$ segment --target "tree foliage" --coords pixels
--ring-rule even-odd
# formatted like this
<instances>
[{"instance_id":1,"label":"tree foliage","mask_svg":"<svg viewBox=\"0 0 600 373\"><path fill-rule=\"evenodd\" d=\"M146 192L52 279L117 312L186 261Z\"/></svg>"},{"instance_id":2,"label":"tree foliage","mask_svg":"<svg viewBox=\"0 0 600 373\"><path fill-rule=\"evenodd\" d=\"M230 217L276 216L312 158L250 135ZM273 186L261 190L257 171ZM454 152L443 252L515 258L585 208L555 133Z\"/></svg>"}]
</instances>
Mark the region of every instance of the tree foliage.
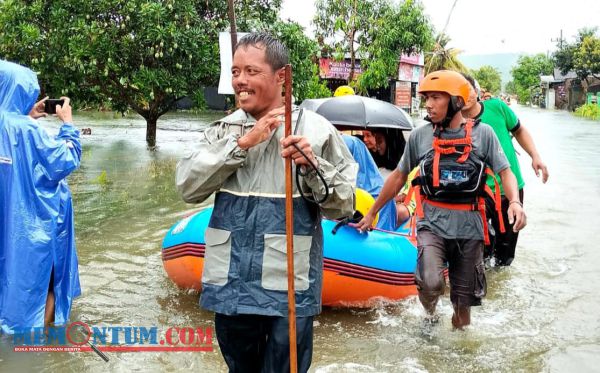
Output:
<instances>
[{"instance_id":1,"label":"tree foliage","mask_svg":"<svg viewBox=\"0 0 600 373\"><path fill-rule=\"evenodd\" d=\"M524 55L519 57L517 64L511 71L517 95L520 102L526 102L531 101L531 90L535 87L539 87L540 83L540 75L551 75L553 70L553 60L543 54L539 54L531 56Z\"/></svg>"},{"instance_id":2,"label":"tree foliage","mask_svg":"<svg viewBox=\"0 0 600 373\"><path fill-rule=\"evenodd\" d=\"M319 48L317 42L306 36L302 26L295 22L287 22L277 21L272 24L261 24L258 30L267 31L271 33L287 46L289 53L290 62L293 68L293 94L297 101L301 101L307 98L318 98L331 96L331 92L319 79L319 75L317 59Z\"/></svg>"},{"instance_id":3,"label":"tree foliage","mask_svg":"<svg viewBox=\"0 0 600 373\"><path fill-rule=\"evenodd\" d=\"M358 83L359 89L363 90L385 86L391 77L397 76L399 58L402 53L420 52L432 43L432 27L424 14L422 5L418 1L408 0L396 5L389 0L316 0L316 14L314 20L317 38L325 54L331 55L337 60L342 60L349 54L351 62L351 70L348 81L352 82L354 78L355 60L360 57L362 73Z\"/></svg>"},{"instance_id":4,"label":"tree foliage","mask_svg":"<svg viewBox=\"0 0 600 373\"><path fill-rule=\"evenodd\" d=\"M515 84L513 80L512 80L505 84L505 92L510 95L514 95L517 93Z\"/></svg>"},{"instance_id":5,"label":"tree foliage","mask_svg":"<svg viewBox=\"0 0 600 373\"><path fill-rule=\"evenodd\" d=\"M582 28L578 33L573 43L564 43L560 41L559 48L553 55L554 60L556 67L560 69L562 74L566 74L571 71L575 73L580 81L587 81L589 77L594 77L600 79L600 39L597 35L597 28Z\"/></svg>"},{"instance_id":6,"label":"tree foliage","mask_svg":"<svg viewBox=\"0 0 600 373\"><path fill-rule=\"evenodd\" d=\"M499 95L501 88L501 75L498 69L488 65L484 65L477 69L472 71L472 75L478 82L481 87L487 91L492 93L495 95Z\"/></svg>"},{"instance_id":7,"label":"tree foliage","mask_svg":"<svg viewBox=\"0 0 600 373\"><path fill-rule=\"evenodd\" d=\"M452 70L464 73L468 73L469 69L458 59L458 55L463 52L458 49L449 47L450 37L444 34L440 34L437 38L432 50L425 55L425 74L429 74L431 72L441 70Z\"/></svg>"},{"instance_id":8,"label":"tree foliage","mask_svg":"<svg viewBox=\"0 0 600 373\"><path fill-rule=\"evenodd\" d=\"M582 42L579 48L574 53L574 69L578 76L583 79L586 79L591 76L600 79L600 38L593 36L587 36Z\"/></svg>"},{"instance_id":9,"label":"tree foliage","mask_svg":"<svg viewBox=\"0 0 600 373\"><path fill-rule=\"evenodd\" d=\"M426 16L423 7L419 2L408 0L398 5L391 5L384 11L383 16L376 20L373 26L377 31L374 39L367 46L368 58L362 62L363 74L359 77L358 85L360 89L374 89L387 85L390 78L398 76L399 58L402 54L409 54L418 53L430 48L433 43L433 29Z\"/></svg>"},{"instance_id":10,"label":"tree foliage","mask_svg":"<svg viewBox=\"0 0 600 373\"><path fill-rule=\"evenodd\" d=\"M574 55L577 50L579 50L584 40L589 37L593 37L596 32L596 28L583 28L578 31L578 33L573 43L567 43L563 40L559 40L558 45L558 50L553 55L554 61L557 68L560 69L562 74L566 74L574 69Z\"/></svg>"},{"instance_id":11,"label":"tree foliage","mask_svg":"<svg viewBox=\"0 0 600 373\"><path fill-rule=\"evenodd\" d=\"M178 98L195 93L201 86L216 85L219 75L218 32L228 27L226 2L179 0L150 1L144 0L64 0L59 2L8 0L0 3L0 56L29 66L40 73L40 82L46 93L53 96L70 95L78 101L102 104L110 103L112 109L123 112L131 108L147 120L147 145L153 148L156 143L156 125L158 118L170 109ZM241 27L250 27L256 23L273 23L282 0L249 0L235 2Z\"/></svg>"},{"instance_id":12,"label":"tree foliage","mask_svg":"<svg viewBox=\"0 0 600 373\"><path fill-rule=\"evenodd\" d=\"M384 8L388 5L386 0L316 0L316 12L313 22L316 28L315 32L318 40L324 46L324 50L333 54L334 59L339 61L344 59L347 53L351 57L351 69L348 81L351 82L354 78L356 56L365 57L367 44L373 40L375 30L372 26L383 14Z\"/></svg>"}]
</instances>

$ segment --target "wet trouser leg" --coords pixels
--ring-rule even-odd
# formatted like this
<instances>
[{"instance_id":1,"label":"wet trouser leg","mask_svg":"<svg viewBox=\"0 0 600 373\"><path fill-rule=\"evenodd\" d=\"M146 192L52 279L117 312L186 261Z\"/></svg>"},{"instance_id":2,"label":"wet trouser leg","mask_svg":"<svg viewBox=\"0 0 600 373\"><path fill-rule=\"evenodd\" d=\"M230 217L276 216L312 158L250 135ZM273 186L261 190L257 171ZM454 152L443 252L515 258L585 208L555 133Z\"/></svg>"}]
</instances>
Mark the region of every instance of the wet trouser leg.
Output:
<instances>
[{"instance_id":1,"label":"wet trouser leg","mask_svg":"<svg viewBox=\"0 0 600 373\"><path fill-rule=\"evenodd\" d=\"M445 243L443 238L426 229L422 229L417 232L418 255L415 277L420 301L427 312L430 314L434 313L439 296L444 293L445 285L444 271L446 267L445 264L447 260L446 256Z\"/></svg>"},{"instance_id":2,"label":"wet trouser leg","mask_svg":"<svg viewBox=\"0 0 600 373\"><path fill-rule=\"evenodd\" d=\"M264 316L250 315L241 315L229 316L217 313L215 316L215 330L221 353L231 373L249 373L260 372L266 345L268 325Z\"/></svg>"},{"instance_id":3,"label":"wet trouser leg","mask_svg":"<svg viewBox=\"0 0 600 373\"><path fill-rule=\"evenodd\" d=\"M280 372L289 371L289 344L288 319L284 317L277 317L257 315L241 315L229 316L215 313L215 329L220 349L230 372L236 373L241 372ZM297 340L298 372L305 372L309 369L312 358L313 317L297 317Z\"/></svg>"},{"instance_id":4,"label":"wet trouser leg","mask_svg":"<svg viewBox=\"0 0 600 373\"><path fill-rule=\"evenodd\" d=\"M455 310L455 315L452 323L457 327L468 325L470 321L470 307L479 305L486 292L486 284L483 260L483 240L455 239L445 239L426 229L422 229L417 232L418 256L415 278L419 292L419 299L428 313L433 314L439 296L443 294L445 285L443 273L447 261L450 284L450 298Z\"/></svg>"},{"instance_id":5,"label":"wet trouser leg","mask_svg":"<svg viewBox=\"0 0 600 373\"><path fill-rule=\"evenodd\" d=\"M262 372L290 372L288 317L278 317L273 319L271 330L267 344ZM311 364L312 358L313 334L313 316L308 317L299 317L296 319L297 349L297 364L298 372L307 372Z\"/></svg>"},{"instance_id":6,"label":"wet trouser leg","mask_svg":"<svg viewBox=\"0 0 600 373\"><path fill-rule=\"evenodd\" d=\"M454 327L461 328L470 324L470 307L479 305L486 292L486 285L483 258L483 240L461 239L454 240L446 240L448 254L450 287L451 289L450 298L454 308L454 314L452 321Z\"/></svg>"},{"instance_id":7,"label":"wet trouser leg","mask_svg":"<svg viewBox=\"0 0 600 373\"><path fill-rule=\"evenodd\" d=\"M495 238L493 241L493 247L486 247L486 257L494 255L495 261L495 265L500 266L509 266L514 259L517 242L519 233L512 230L513 224L509 224L508 215L508 209L510 205L510 201L503 195L501 201L502 214L505 226L505 231L503 234L500 230L499 221L491 200L485 200L489 207L487 211L488 215L491 219L492 224L495 234ZM523 203L524 197L524 193L523 189L519 189L519 200Z\"/></svg>"}]
</instances>

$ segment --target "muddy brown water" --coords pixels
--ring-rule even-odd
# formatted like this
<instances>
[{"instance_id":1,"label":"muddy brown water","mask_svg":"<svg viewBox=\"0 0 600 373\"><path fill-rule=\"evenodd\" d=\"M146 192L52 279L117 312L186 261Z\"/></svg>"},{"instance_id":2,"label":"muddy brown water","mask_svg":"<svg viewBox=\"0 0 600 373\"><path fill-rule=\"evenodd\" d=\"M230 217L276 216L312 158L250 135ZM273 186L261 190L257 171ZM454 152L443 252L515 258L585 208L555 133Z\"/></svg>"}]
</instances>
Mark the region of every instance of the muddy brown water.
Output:
<instances>
[{"instance_id":1,"label":"muddy brown water","mask_svg":"<svg viewBox=\"0 0 600 373\"><path fill-rule=\"evenodd\" d=\"M311 372L445 372L454 371L507 372L600 371L600 298L598 294L600 254L596 240L600 224L600 123L574 117L568 112L543 110L516 106L515 111L532 133L552 176L545 186L534 176L528 156L523 152L520 158L526 183L525 202L530 224L521 234L515 262L511 267L488 271L488 295L483 305L473 311L473 324L466 332L453 332L449 321L452 311L447 294L438 308L443 320L429 331L422 327L423 310L415 298L370 309L326 309L315 321L314 355ZM191 115L175 113L160 119L158 137L159 151L149 152L144 148L144 121L135 117L118 118L105 114L77 114L76 121L79 126L92 128L92 134L83 137L83 157L81 167L69 180L74 196L77 245L83 294L74 301L72 319L99 326L156 326L162 332L173 326L213 327L212 314L199 308L197 294L176 289L164 273L160 254L161 241L168 228L186 214L203 207L182 203L174 187L174 170L177 159L193 146L201 128L220 114ZM31 371L123 372L136 371L226 371L216 344L214 352L108 353L110 360L107 364L94 353L14 353L10 338L0 337L0 372ZM57 124L48 120L43 123L51 133L57 130Z\"/></svg>"}]
</instances>

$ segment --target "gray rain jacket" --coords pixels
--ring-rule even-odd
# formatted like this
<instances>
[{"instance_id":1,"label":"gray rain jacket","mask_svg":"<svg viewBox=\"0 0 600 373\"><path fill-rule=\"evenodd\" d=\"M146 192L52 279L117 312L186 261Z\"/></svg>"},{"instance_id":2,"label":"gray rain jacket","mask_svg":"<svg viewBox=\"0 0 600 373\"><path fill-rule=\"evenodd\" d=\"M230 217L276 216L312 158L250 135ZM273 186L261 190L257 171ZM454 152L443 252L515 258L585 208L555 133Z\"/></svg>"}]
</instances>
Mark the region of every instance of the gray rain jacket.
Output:
<instances>
[{"instance_id":1,"label":"gray rain jacket","mask_svg":"<svg viewBox=\"0 0 600 373\"><path fill-rule=\"evenodd\" d=\"M281 125L269 139L245 151L238 146L237 139L249 131L257 120L240 109L206 129L196 151L182 159L177 166L176 184L185 202L200 203L216 191L214 209L205 236L206 246L200 303L203 308L226 315L249 314L287 316L287 277L285 223L285 175L280 143L284 129ZM300 121L296 124L299 111L295 110L292 119L294 132L307 138L318 160L320 169L329 186L330 197L319 206L305 202L294 184L294 263L297 316L304 317L318 314L321 309L322 270L323 264L323 234L320 222L321 214L328 218L340 218L353 215L354 205L354 187L358 168L340 135L326 119L305 109ZM302 192L312 194L317 201L324 196L325 189L315 172L310 172L301 181Z\"/></svg>"}]
</instances>

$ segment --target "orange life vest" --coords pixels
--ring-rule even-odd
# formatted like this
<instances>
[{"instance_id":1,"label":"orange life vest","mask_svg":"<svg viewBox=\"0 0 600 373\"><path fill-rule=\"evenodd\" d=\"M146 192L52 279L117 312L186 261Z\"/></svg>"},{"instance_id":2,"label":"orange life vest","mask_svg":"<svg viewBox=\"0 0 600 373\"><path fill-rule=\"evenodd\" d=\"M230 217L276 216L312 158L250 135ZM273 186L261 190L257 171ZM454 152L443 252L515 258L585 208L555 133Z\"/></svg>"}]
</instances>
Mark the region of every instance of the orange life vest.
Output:
<instances>
[{"instance_id":1,"label":"orange life vest","mask_svg":"<svg viewBox=\"0 0 600 373\"><path fill-rule=\"evenodd\" d=\"M504 224L501 211L501 196L497 181L494 177L495 187L495 193L487 186L486 181L488 175L494 176L493 172L473 151L472 136L472 128L480 123L469 119L464 126L465 137L456 139L440 139L441 128L434 128L435 132L431 150L420 160L419 167L405 200L405 204L409 202L414 194L416 203L415 215L420 218L424 217L422 204L425 203L442 208L465 211L479 211L482 219L484 234L484 241L486 245L490 244L486 212L485 195L489 195L494 201L496 211L498 215L500 231L505 232ZM411 233L415 234L416 220L413 216Z\"/></svg>"}]
</instances>

